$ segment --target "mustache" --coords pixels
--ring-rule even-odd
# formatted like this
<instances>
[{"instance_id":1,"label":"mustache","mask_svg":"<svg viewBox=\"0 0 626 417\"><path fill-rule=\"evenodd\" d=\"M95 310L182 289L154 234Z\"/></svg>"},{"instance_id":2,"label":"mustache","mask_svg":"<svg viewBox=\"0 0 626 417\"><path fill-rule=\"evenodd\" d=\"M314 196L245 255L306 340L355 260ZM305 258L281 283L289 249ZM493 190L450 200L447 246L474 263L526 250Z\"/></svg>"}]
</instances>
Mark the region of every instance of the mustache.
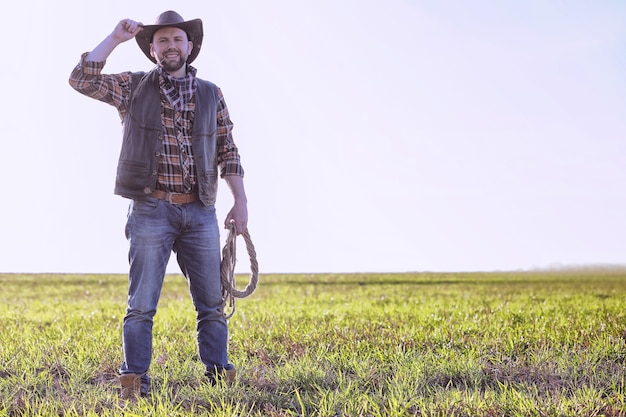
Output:
<instances>
[{"instance_id":1,"label":"mustache","mask_svg":"<svg viewBox=\"0 0 626 417\"><path fill-rule=\"evenodd\" d=\"M159 61L159 62L161 65L165 62L166 58L166 55L170 53L175 53L181 56L181 54L179 50L175 49L168 49L162 53L162 57Z\"/></svg>"}]
</instances>

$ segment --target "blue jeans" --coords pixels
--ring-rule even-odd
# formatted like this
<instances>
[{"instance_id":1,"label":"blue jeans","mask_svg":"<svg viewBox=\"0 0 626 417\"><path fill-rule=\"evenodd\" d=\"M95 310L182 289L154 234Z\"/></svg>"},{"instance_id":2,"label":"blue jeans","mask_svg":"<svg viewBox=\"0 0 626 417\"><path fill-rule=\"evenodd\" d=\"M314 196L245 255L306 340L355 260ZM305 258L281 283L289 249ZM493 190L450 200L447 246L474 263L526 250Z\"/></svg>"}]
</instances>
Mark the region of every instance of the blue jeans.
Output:
<instances>
[{"instance_id":1,"label":"blue jeans","mask_svg":"<svg viewBox=\"0 0 626 417\"><path fill-rule=\"evenodd\" d=\"M178 263L189 284L190 292L197 316L197 340L200 358L209 373L234 367L228 363L227 347L228 333L227 322L223 314L223 302L221 293L219 232L214 206L204 206L200 201L179 206L149 196L145 201L131 201L126 229L126 236L130 243L129 256L130 268L129 279L128 304L123 324L123 341L124 361L120 369L120 373L133 373L142 375L142 392L146 393L150 382L147 372L152 358L152 328L168 262L172 251L176 253Z\"/></svg>"}]
</instances>

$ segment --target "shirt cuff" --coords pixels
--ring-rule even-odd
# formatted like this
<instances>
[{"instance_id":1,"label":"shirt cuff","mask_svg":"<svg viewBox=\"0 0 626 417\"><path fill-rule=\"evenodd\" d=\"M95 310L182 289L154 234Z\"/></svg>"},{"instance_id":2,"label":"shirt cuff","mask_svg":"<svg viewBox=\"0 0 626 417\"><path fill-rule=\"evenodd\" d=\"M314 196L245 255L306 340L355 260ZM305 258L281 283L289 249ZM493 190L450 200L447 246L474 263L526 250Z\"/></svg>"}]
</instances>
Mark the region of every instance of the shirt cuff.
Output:
<instances>
[{"instance_id":1,"label":"shirt cuff","mask_svg":"<svg viewBox=\"0 0 626 417\"><path fill-rule=\"evenodd\" d=\"M244 172L243 168L239 162L235 161L226 161L221 164L220 171L220 175L222 178L229 175L237 175L242 177L244 176Z\"/></svg>"},{"instance_id":2,"label":"shirt cuff","mask_svg":"<svg viewBox=\"0 0 626 417\"><path fill-rule=\"evenodd\" d=\"M86 52L81 55L81 59L79 64L83 72L90 75L99 75L104 67L106 61L100 61L102 62L94 61L87 61L86 59L89 53L90 52Z\"/></svg>"}]
</instances>

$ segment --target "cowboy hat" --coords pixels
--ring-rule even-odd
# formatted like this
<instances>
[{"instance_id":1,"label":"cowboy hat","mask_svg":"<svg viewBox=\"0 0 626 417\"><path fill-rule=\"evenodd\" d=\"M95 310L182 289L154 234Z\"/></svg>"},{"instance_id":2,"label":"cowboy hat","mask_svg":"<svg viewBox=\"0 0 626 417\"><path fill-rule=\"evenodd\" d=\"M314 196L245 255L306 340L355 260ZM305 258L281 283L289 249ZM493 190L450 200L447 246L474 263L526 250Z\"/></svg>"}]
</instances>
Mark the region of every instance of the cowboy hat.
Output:
<instances>
[{"instance_id":1,"label":"cowboy hat","mask_svg":"<svg viewBox=\"0 0 626 417\"><path fill-rule=\"evenodd\" d=\"M185 22L181 15L174 11L166 11L158 16L154 25L145 25L141 31L135 37L135 38L141 50L152 62L157 63L156 59L150 54L150 45L152 42L154 33L160 29L166 27L177 27L187 32L188 40L193 42L193 48L188 57L187 63L193 62L199 53L203 36L203 32L202 21L199 19L195 19Z\"/></svg>"}]
</instances>

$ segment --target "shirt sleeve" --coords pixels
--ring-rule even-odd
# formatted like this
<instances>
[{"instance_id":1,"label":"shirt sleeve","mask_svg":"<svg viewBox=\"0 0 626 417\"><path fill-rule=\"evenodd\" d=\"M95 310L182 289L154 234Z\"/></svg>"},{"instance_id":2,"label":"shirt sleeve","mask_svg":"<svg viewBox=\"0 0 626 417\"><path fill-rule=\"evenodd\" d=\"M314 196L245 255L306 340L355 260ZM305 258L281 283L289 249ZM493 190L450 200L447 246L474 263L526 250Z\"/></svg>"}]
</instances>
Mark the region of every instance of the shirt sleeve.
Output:
<instances>
[{"instance_id":1,"label":"shirt sleeve","mask_svg":"<svg viewBox=\"0 0 626 417\"><path fill-rule=\"evenodd\" d=\"M127 102L130 94L132 72L125 72L118 74L101 74L106 62L86 61L87 53L83 53L79 62L72 72L69 79L69 83L72 88L84 95L98 100L111 105L117 109L123 120L127 107Z\"/></svg>"},{"instance_id":2,"label":"shirt sleeve","mask_svg":"<svg viewBox=\"0 0 626 417\"><path fill-rule=\"evenodd\" d=\"M217 130L216 134L217 146L217 159L220 169L220 176L233 175L244 176L244 171L240 161L240 157L237 146L235 145L232 134L233 126L221 89L218 88L217 121Z\"/></svg>"}]
</instances>

